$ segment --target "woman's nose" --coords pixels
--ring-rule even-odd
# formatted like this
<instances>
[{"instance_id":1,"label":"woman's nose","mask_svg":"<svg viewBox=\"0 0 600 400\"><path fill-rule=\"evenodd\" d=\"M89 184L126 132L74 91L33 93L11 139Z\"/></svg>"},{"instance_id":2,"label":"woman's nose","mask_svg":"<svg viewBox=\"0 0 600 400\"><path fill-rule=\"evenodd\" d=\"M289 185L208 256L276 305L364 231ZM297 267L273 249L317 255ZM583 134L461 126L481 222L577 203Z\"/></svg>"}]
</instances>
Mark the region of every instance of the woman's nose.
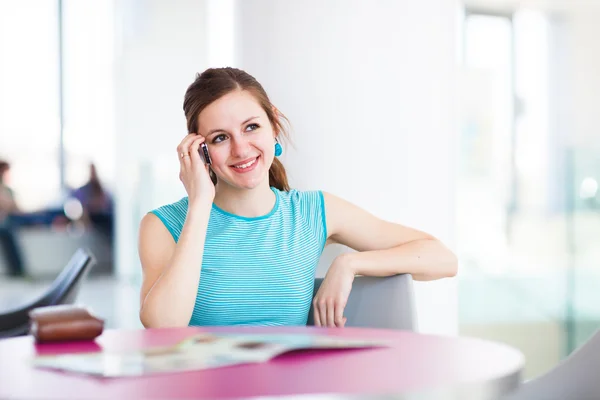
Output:
<instances>
[{"instance_id":1,"label":"woman's nose","mask_svg":"<svg viewBox=\"0 0 600 400\"><path fill-rule=\"evenodd\" d=\"M248 141L245 137L241 136L242 137L236 137L232 139L232 149L231 147L232 156L239 158L243 158L248 155L250 146Z\"/></svg>"}]
</instances>

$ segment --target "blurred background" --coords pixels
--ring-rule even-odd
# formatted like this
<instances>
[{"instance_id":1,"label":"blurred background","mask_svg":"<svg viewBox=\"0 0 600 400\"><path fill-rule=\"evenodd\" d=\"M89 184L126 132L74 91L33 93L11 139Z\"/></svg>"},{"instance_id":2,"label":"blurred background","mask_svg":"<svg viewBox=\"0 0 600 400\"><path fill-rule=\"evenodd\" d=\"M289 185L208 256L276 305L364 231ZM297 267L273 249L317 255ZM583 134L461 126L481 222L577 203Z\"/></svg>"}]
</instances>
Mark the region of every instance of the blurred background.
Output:
<instances>
[{"instance_id":1,"label":"blurred background","mask_svg":"<svg viewBox=\"0 0 600 400\"><path fill-rule=\"evenodd\" d=\"M141 270L137 253L137 228L144 213L186 195L178 177L177 145L186 132L182 107L184 91L198 73L209 67L236 66L255 76L292 123L292 143L284 146L283 160L294 188L330 190L381 217L431 232L457 252L461 264L457 278L415 284L421 332L466 335L504 342L520 349L527 356L526 379L547 371L582 344L600 325L600 303L597 296L600 226L598 182L600 178L600 117L593 105L600 101L600 0L466 0L309 0L303 1L245 0L0 0L0 312L28 302L46 289L78 247L88 247L98 259L78 298L106 319L108 328L141 328L138 317ZM349 249L327 248L317 274L324 274L334 256Z\"/></svg>"}]
</instances>

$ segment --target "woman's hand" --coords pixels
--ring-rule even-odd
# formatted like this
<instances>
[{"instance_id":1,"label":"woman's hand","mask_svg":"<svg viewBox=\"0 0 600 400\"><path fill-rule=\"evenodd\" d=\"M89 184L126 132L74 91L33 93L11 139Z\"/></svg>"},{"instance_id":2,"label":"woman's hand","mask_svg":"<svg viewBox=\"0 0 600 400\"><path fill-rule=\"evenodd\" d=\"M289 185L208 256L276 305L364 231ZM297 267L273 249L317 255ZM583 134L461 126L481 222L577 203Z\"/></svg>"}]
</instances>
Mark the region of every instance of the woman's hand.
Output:
<instances>
[{"instance_id":1,"label":"woman's hand","mask_svg":"<svg viewBox=\"0 0 600 400\"><path fill-rule=\"evenodd\" d=\"M215 196L215 188L210 178L209 172L209 166L205 165L198 151L201 143L205 142L205 138L202 135L191 133L184 138L177 148L178 155L180 162L180 178L188 194L188 201L190 205L198 203L198 202L211 204Z\"/></svg>"},{"instance_id":2,"label":"woman's hand","mask_svg":"<svg viewBox=\"0 0 600 400\"><path fill-rule=\"evenodd\" d=\"M355 274L344 261L344 257L337 257L332 264L329 269L313 301L314 319L315 326L342 327L346 324L346 319L343 314L351 289Z\"/></svg>"}]
</instances>

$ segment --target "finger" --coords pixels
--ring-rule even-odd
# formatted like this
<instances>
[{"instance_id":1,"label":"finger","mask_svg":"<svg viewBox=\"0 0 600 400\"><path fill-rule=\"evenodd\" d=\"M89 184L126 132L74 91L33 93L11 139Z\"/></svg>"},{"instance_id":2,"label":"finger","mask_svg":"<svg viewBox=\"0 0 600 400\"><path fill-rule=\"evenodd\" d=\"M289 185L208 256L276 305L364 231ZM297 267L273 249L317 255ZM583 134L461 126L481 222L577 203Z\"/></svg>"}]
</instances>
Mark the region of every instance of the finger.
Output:
<instances>
[{"instance_id":1,"label":"finger","mask_svg":"<svg viewBox=\"0 0 600 400\"><path fill-rule=\"evenodd\" d=\"M182 154L189 154L191 164L194 165L201 161L199 153L199 145L204 142L205 142L206 138L201 135L196 134L192 134L190 138L186 138L187 140L182 143Z\"/></svg>"},{"instance_id":2,"label":"finger","mask_svg":"<svg viewBox=\"0 0 600 400\"><path fill-rule=\"evenodd\" d=\"M189 147L190 143L196 138L196 134L188 134L180 143L177 148L178 156L180 161L181 171L190 166Z\"/></svg>"},{"instance_id":3,"label":"finger","mask_svg":"<svg viewBox=\"0 0 600 400\"><path fill-rule=\"evenodd\" d=\"M327 325L327 308L325 302L322 300L320 300L319 305L319 313L320 313L319 317L321 322L321 326L326 327Z\"/></svg>"},{"instance_id":4,"label":"finger","mask_svg":"<svg viewBox=\"0 0 600 400\"><path fill-rule=\"evenodd\" d=\"M189 156L188 152L179 152L178 156L180 163L180 175L182 175L187 169L191 168L190 156Z\"/></svg>"},{"instance_id":5,"label":"finger","mask_svg":"<svg viewBox=\"0 0 600 400\"><path fill-rule=\"evenodd\" d=\"M182 152L183 153L189 150L189 144L198 136L194 134L187 134L177 147L177 151L180 157Z\"/></svg>"},{"instance_id":6,"label":"finger","mask_svg":"<svg viewBox=\"0 0 600 400\"><path fill-rule=\"evenodd\" d=\"M321 325L321 322L319 312L318 305L316 301L314 301L313 304L313 315L314 325L318 327L322 326Z\"/></svg>"},{"instance_id":7,"label":"finger","mask_svg":"<svg viewBox=\"0 0 600 400\"><path fill-rule=\"evenodd\" d=\"M347 321L347 317L343 317L342 323L342 327L345 327L345 325Z\"/></svg>"},{"instance_id":8,"label":"finger","mask_svg":"<svg viewBox=\"0 0 600 400\"><path fill-rule=\"evenodd\" d=\"M342 327L343 325L343 314L344 308L341 304L337 304L335 305L334 318L334 322L336 327Z\"/></svg>"},{"instance_id":9,"label":"finger","mask_svg":"<svg viewBox=\"0 0 600 400\"><path fill-rule=\"evenodd\" d=\"M330 327L335 327L335 320L334 322L335 316L335 306L333 300L334 299L328 299L327 304L327 326Z\"/></svg>"},{"instance_id":10,"label":"finger","mask_svg":"<svg viewBox=\"0 0 600 400\"><path fill-rule=\"evenodd\" d=\"M197 135L197 139L196 137L191 143L189 149L190 158L192 163L192 165L198 165L198 163L202 163L202 159L201 159L199 151L199 147L201 143L205 142L205 138L201 135Z\"/></svg>"},{"instance_id":11,"label":"finger","mask_svg":"<svg viewBox=\"0 0 600 400\"><path fill-rule=\"evenodd\" d=\"M204 141L205 139L203 136L199 135L192 134L190 135L184 139L180 145L181 149L181 152L190 152L192 147L195 142L199 140Z\"/></svg>"},{"instance_id":12,"label":"finger","mask_svg":"<svg viewBox=\"0 0 600 400\"><path fill-rule=\"evenodd\" d=\"M181 173L187 169L191 168L191 164L189 151L184 150L179 153L178 157L179 157Z\"/></svg>"}]
</instances>

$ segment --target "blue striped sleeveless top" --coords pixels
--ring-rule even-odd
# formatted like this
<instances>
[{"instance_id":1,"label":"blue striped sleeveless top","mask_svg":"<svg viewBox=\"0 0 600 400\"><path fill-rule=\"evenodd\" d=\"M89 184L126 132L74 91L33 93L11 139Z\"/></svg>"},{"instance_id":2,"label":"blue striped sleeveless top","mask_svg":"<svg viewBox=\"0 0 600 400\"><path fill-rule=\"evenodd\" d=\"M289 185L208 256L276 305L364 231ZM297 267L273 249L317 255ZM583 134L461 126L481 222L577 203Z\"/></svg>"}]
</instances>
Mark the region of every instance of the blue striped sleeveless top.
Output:
<instances>
[{"instance_id":1,"label":"blue striped sleeveless top","mask_svg":"<svg viewBox=\"0 0 600 400\"><path fill-rule=\"evenodd\" d=\"M269 214L254 218L248 218L230 214L213 204L210 214L203 254L200 281L190 326L202 326L261 325L265 326L300 325L306 324L313 293L315 271L327 238L325 211L322 191L281 191L271 187L276 196L276 203ZM150 211L158 216L177 242L187 215L188 201L187 196L179 201Z\"/></svg>"}]
</instances>

